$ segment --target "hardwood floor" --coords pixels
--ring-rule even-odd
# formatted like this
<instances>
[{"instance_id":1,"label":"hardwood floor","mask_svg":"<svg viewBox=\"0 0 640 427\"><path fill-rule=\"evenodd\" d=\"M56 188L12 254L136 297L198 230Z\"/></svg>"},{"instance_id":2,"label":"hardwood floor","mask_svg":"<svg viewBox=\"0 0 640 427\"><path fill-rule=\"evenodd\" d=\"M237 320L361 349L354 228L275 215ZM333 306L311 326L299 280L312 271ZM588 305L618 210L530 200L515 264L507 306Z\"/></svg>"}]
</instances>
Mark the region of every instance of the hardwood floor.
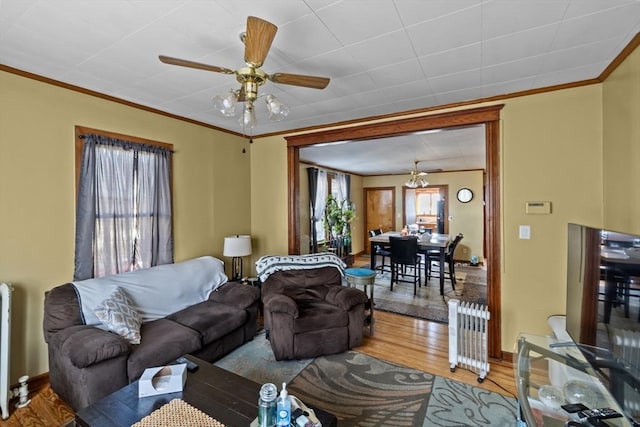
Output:
<instances>
[{"instance_id":1,"label":"hardwood floor","mask_svg":"<svg viewBox=\"0 0 640 427\"><path fill-rule=\"evenodd\" d=\"M462 382L495 392L515 397L515 383L512 363L504 361L491 360L490 372L481 385L477 381L477 374L459 367L452 373L449 368L448 355L448 325L386 312L375 311L375 329L373 337L365 337L364 343L357 351L385 360Z\"/></svg>"},{"instance_id":2,"label":"hardwood floor","mask_svg":"<svg viewBox=\"0 0 640 427\"><path fill-rule=\"evenodd\" d=\"M39 426L53 427L62 425L73 419L74 415L73 410L60 399L47 384L47 386L30 394L31 402L25 407L19 409L15 409L14 402L11 402L10 417L6 420L0 420L0 426L16 427Z\"/></svg>"},{"instance_id":3,"label":"hardwood floor","mask_svg":"<svg viewBox=\"0 0 640 427\"><path fill-rule=\"evenodd\" d=\"M449 372L448 355L448 325L441 324L391 313L376 311L375 331L373 337L365 336L364 344L356 350L387 361L428 372L496 392L512 396L516 393L512 364L492 360L490 373L482 384L478 384L476 374L458 367L454 373ZM47 386L43 389L30 394L31 402L26 408L15 409L12 402L11 415L8 420L0 421L0 426L22 427L31 426L60 426L73 418L73 411Z\"/></svg>"}]
</instances>

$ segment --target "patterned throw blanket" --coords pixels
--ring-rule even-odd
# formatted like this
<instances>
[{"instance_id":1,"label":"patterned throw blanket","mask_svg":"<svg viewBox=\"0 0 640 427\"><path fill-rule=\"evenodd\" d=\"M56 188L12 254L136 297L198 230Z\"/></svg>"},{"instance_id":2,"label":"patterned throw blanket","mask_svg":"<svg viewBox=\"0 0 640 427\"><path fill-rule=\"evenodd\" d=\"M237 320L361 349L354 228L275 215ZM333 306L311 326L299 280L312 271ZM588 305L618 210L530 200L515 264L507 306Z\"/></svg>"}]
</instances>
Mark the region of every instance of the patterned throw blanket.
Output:
<instances>
[{"instance_id":1,"label":"patterned throw blanket","mask_svg":"<svg viewBox=\"0 0 640 427\"><path fill-rule=\"evenodd\" d=\"M262 256L256 263L256 272L262 282L265 282L269 276L277 271L304 269L311 269L325 267L334 267L338 269L343 276L346 265L339 257L334 254L329 252L324 253L319 253L303 255L267 256Z\"/></svg>"}]
</instances>

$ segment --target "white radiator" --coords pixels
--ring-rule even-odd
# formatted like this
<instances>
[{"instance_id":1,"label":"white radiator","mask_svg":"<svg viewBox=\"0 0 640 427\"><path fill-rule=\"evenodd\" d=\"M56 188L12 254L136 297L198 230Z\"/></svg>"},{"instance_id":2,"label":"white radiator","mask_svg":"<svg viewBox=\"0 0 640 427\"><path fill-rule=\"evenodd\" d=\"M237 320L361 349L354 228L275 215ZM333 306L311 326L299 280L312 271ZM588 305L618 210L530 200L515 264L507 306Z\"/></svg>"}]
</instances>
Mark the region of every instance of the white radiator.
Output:
<instances>
[{"instance_id":1,"label":"white radiator","mask_svg":"<svg viewBox=\"0 0 640 427\"><path fill-rule=\"evenodd\" d=\"M482 382L489 371L487 336L488 336L488 322L490 314L486 306L479 304L472 304L460 301L455 298L448 301L449 313L449 360L451 373L455 371L456 366L460 365L478 374L478 382Z\"/></svg>"},{"instance_id":2,"label":"white radiator","mask_svg":"<svg viewBox=\"0 0 640 427\"><path fill-rule=\"evenodd\" d=\"M13 288L8 284L4 283L0 283L0 406L2 419L7 419L9 415L8 404L9 406L9 391L10 387L9 374L10 366L9 362L10 350L10 328L11 300Z\"/></svg>"}]
</instances>

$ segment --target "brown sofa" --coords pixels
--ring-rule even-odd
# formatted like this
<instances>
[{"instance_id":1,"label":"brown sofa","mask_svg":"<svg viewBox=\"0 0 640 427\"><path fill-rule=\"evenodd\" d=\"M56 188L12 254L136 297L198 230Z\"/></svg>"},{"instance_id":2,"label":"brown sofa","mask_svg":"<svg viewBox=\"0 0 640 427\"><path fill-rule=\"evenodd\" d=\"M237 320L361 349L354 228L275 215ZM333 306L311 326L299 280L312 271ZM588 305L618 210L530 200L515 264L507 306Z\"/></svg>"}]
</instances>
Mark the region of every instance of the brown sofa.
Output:
<instances>
[{"instance_id":1,"label":"brown sofa","mask_svg":"<svg viewBox=\"0 0 640 427\"><path fill-rule=\"evenodd\" d=\"M343 352L362 344L364 321L364 307L367 300L366 294L358 289L342 286L342 276L339 268L331 267L321 267L278 271L271 273L262 285L262 300L264 308L264 320L272 349L277 360L302 359Z\"/></svg>"},{"instance_id":2,"label":"brown sofa","mask_svg":"<svg viewBox=\"0 0 640 427\"><path fill-rule=\"evenodd\" d=\"M48 345L50 382L53 390L76 410L89 405L101 398L138 379L146 368L172 363L176 358L185 354L191 354L208 361L215 361L254 337L257 329L257 313L260 296L259 289L235 282L214 285L217 289L207 292L208 296L200 301L163 317L143 322L140 331L140 344L132 344L120 335L86 323L81 306L77 283L62 284L45 293L44 316L44 337ZM191 265L187 262L156 267L131 273L149 277L152 286L161 278L172 283L175 288L188 287L179 277L172 278L172 274L180 274L179 268ZM200 280L207 281L210 274L204 270ZM169 293L173 290L166 287L161 292ZM120 283L120 287L127 290L127 283ZM153 301L153 297L145 290L147 297ZM110 277L119 279L119 275Z\"/></svg>"}]
</instances>

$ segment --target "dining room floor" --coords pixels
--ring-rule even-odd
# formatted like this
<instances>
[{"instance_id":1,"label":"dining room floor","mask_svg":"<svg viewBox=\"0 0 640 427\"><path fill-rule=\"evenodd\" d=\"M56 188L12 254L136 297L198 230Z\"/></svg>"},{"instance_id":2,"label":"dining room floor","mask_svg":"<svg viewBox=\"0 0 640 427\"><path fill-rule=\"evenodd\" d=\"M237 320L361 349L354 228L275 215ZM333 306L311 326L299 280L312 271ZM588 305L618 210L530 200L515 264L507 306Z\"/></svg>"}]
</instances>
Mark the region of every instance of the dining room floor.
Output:
<instances>
[{"instance_id":1,"label":"dining room floor","mask_svg":"<svg viewBox=\"0 0 640 427\"><path fill-rule=\"evenodd\" d=\"M375 282L374 299L377 311L386 311L437 322L442 323L448 323L448 301L454 298L464 302L486 305L487 299L486 265L482 264L476 267L470 266L468 262L457 262L456 267L456 285L454 290L449 279L445 279L444 295L439 294L436 277L425 281L423 276L423 283L414 296L412 284L400 283L390 290L390 276L389 272L377 274ZM370 267L370 257L366 253L354 257L353 267Z\"/></svg>"}]
</instances>

